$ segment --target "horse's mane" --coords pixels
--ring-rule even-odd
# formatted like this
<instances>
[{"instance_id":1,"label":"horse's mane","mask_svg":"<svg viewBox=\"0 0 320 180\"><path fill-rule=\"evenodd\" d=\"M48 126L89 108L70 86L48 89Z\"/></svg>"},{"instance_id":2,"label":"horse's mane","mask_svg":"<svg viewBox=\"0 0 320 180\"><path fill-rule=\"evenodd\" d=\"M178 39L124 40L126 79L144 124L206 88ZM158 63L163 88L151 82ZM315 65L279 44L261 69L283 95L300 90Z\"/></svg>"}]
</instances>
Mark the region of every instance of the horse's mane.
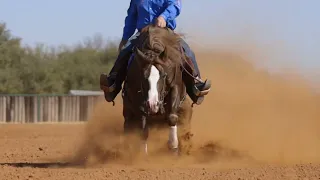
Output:
<instances>
[{"instance_id":1,"label":"horse's mane","mask_svg":"<svg viewBox=\"0 0 320 180\"><path fill-rule=\"evenodd\" d=\"M150 50L154 52L159 52L157 51L161 50L161 54L160 59L163 63L167 64L167 60L173 63L176 63L181 64L182 59L182 55L180 42L179 42L181 37L168 28L161 28L154 25L149 25L147 26L141 30L139 40L139 45L141 49L142 47L142 51ZM158 47L161 46L161 48Z\"/></svg>"}]
</instances>

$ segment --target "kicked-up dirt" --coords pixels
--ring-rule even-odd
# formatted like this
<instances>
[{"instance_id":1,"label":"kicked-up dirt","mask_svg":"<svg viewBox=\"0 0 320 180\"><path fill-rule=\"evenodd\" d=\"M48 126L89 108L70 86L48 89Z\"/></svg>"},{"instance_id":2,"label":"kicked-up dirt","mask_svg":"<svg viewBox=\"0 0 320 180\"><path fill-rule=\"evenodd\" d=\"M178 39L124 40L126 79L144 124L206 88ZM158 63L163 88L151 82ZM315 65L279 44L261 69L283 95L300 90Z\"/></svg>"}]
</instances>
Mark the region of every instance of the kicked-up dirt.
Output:
<instances>
[{"instance_id":1,"label":"kicked-up dirt","mask_svg":"<svg viewBox=\"0 0 320 180\"><path fill-rule=\"evenodd\" d=\"M225 53L198 53L203 76L211 79L213 84L212 90L201 106L194 107L195 112L192 121L193 142L190 154L184 154L179 158L166 153L166 142L168 135L166 130L152 130L150 134L149 149L150 157L144 157L136 151L136 147L128 146L125 139L121 135L122 129L121 102L119 97L115 107L103 101L98 104L91 118L87 124L31 125L0 125L0 179L6 180L21 179L73 179L77 180L86 179L210 179L232 180L253 179L267 180L320 179L320 110L320 96L310 88L308 83L298 76L290 74L284 75L275 75L261 69L255 68L254 63L242 58L235 54ZM133 137L130 142L139 146L138 140Z\"/></svg>"}]
</instances>

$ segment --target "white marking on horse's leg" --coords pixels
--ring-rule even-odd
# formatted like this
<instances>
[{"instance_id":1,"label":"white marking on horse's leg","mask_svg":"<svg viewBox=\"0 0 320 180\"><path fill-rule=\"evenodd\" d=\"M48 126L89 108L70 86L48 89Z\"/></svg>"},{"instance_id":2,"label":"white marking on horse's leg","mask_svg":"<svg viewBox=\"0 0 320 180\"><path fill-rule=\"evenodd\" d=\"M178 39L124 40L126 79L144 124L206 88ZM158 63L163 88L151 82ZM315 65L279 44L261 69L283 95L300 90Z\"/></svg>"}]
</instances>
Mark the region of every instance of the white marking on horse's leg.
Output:
<instances>
[{"instance_id":1,"label":"white marking on horse's leg","mask_svg":"<svg viewBox=\"0 0 320 180\"><path fill-rule=\"evenodd\" d=\"M178 147L178 138L177 129L177 125L173 126L170 126L169 133L169 148L172 149L177 149Z\"/></svg>"},{"instance_id":2,"label":"white marking on horse's leg","mask_svg":"<svg viewBox=\"0 0 320 180\"><path fill-rule=\"evenodd\" d=\"M144 151L147 156L148 154L148 145L146 141L145 140L144 147Z\"/></svg>"},{"instance_id":3,"label":"white marking on horse's leg","mask_svg":"<svg viewBox=\"0 0 320 180\"><path fill-rule=\"evenodd\" d=\"M144 135L143 134L144 138L143 143L143 148L146 155L148 154L148 151L147 138L145 134L146 133L148 132L145 132L149 130L147 129L146 128L146 118L143 118L142 123L142 128Z\"/></svg>"},{"instance_id":4,"label":"white marking on horse's leg","mask_svg":"<svg viewBox=\"0 0 320 180\"><path fill-rule=\"evenodd\" d=\"M148 101L149 107L152 112L157 113L159 109L159 104L158 106L159 99L158 94L157 84L160 78L160 73L157 68L153 65L152 64L150 74L148 78L149 84L150 90L149 88L148 95Z\"/></svg>"}]
</instances>

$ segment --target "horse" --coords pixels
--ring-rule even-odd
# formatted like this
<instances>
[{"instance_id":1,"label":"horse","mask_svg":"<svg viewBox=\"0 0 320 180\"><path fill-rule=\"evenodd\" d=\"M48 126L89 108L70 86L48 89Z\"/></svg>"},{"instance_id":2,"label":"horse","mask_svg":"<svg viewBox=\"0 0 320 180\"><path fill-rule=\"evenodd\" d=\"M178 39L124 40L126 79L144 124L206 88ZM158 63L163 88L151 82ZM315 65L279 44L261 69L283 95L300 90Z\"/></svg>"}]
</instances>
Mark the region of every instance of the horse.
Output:
<instances>
[{"instance_id":1,"label":"horse","mask_svg":"<svg viewBox=\"0 0 320 180\"><path fill-rule=\"evenodd\" d=\"M149 131L150 127L157 125L169 127L168 148L176 154L180 152L182 148L181 141L184 140L189 141L192 136L191 130L191 120L193 112L190 100L186 98L187 96L186 87L182 78L190 78L182 73L186 70L193 71L192 66L185 66L186 57L179 42L180 36L167 28L163 28L152 25L149 25L141 30L140 35L135 40L135 45L131 57L127 66L127 74L122 91L124 126L124 132L128 133L134 130L139 130L145 154L148 154L148 146L147 142L149 135Z\"/></svg>"}]
</instances>

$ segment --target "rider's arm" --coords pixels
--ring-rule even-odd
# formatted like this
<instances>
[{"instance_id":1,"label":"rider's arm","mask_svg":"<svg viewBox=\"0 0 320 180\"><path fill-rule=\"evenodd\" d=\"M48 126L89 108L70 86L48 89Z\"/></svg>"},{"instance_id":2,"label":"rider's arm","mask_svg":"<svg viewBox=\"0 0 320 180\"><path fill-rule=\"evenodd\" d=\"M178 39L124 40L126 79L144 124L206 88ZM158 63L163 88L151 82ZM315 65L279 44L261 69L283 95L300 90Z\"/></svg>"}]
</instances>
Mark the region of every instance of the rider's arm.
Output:
<instances>
[{"instance_id":1,"label":"rider's arm","mask_svg":"<svg viewBox=\"0 0 320 180\"><path fill-rule=\"evenodd\" d=\"M168 5L167 7L164 11L160 16L162 16L166 21L169 20L173 20L180 15L181 9L181 0L170 0L168 1Z\"/></svg>"},{"instance_id":2,"label":"rider's arm","mask_svg":"<svg viewBox=\"0 0 320 180\"><path fill-rule=\"evenodd\" d=\"M136 29L137 19L137 10L135 2L135 0L131 0L130 3L130 5L127 11L127 15L125 19L125 25L123 29L123 35L122 40L128 40L134 33Z\"/></svg>"}]
</instances>

